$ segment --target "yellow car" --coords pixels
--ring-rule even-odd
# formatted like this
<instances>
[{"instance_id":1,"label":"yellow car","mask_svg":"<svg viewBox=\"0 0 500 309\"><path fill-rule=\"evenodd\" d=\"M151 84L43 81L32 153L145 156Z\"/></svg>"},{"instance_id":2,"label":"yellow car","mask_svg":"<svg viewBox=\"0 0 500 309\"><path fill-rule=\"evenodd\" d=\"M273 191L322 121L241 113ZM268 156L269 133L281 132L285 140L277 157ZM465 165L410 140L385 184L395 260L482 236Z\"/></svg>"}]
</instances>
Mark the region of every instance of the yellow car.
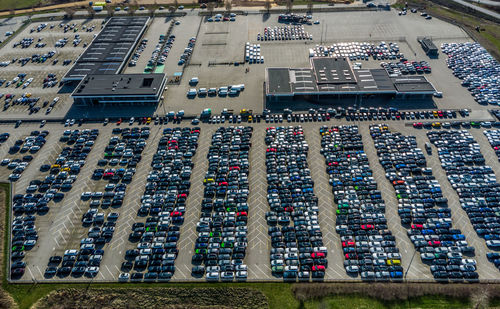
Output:
<instances>
[{"instance_id":1,"label":"yellow car","mask_svg":"<svg viewBox=\"0 0 500 309\"><path fill-rule=\"evenodd\" d=\"M395 265L400 265L401 263L402 262L398 259L389 259L388 261L387 259L387 264L388 266Z\"/></svg>"},{"instance_id":2,"label":"yellow car","mask_svg":"<svg viewBox=\"0 0 500 309\"><path fill-rule=\"evenodd\" d=\"M438 112L437 111L433 111L433 115L434 117L438 117Z\"/></svg>"},{"instance_id":3,"label":"yellow car","mask_svg":"<svg viewBox=\"0 0 500 309\"><path fill-rule=\"evenodd\" d=\"M69 172L70 170L70 168L69 167L66 167L62 168L62 172L63 171Z\"/></svg>"},{"instance_id":4,"label":"yellow car","mask_svg":"<svg viewBox=\"0 0 500 309\"><path fill-rule=\"evenodd\" d=\"M150 124L151 122L151 117L148 117L146 123L146 124Z\"/></svg>"},{"instance_id":5,"label":"yellow car","mask_svg":"<svg viewBox=\"0 0 500 309\"><path fill-rule=\"evenodd\" d=\"M248 117L248 122L252 122L253 119L251 115L249 116Z\"/></svg>"},{"instance_id":6,"label":"yellow car","mask_svg":"<svg viewBox=\"0 0 500 309\"><path fill-rule=\"evenodd\" d=\"M54 164L50 167L53 168L60 168L60 165L58 164Z\"/></svg>"},{"instance_id":7,"label":"yellow car","mask_svg":"<svg viewBox=\"0 0 500 309\"><path fill-rule=\"evenodd\" d=\"M210 183L214 182L214 179L212 178L206 178L205 180L204 178L204 183Z\"/></svg>"},{"instance_id":8,"label":"yellow car","mask_svg":"<svg viewBox=\"0 0 500 309\"><path fill-rule=\"evenodd\" d=\"M432 127L437 128L441 127L441 123L439 122L434 122L433 124L432 122Z\"/></svg>"}]
</instances>

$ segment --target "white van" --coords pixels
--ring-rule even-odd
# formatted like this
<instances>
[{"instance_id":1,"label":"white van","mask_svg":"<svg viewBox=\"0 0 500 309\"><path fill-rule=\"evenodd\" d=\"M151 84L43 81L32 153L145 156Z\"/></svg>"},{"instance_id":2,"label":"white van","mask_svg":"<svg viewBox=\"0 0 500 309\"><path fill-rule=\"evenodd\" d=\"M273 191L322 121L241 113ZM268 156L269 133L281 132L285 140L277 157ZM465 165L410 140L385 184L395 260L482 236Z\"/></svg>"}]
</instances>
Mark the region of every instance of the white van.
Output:
<instances>
[{"instance_id":1,"label":"white van","mask_svg":"<svg viewBox=\"0 0 500 309\"><path fill-rule=\"evenodd\" d=\"M199 96L203 96L207 95L207 89L205 88L199 88L198 93Z\"/></svg>"},{"instance_id":2,"label":"white van","mask_svg":"<svg viewBox=\"0 0 500 309\"><path fill-rule=\"evenodd\" d=\"M187 92L187 96L189 97L192 96L196 96L197 92L198 91L194 88L192 88Z\"/></svg>"},{"instance_id":3,"label":"white van","mask_svg":"<svg viewBox=\"0 0 500 309\"><path fill-rule=\"evenodd\" d=\"M192 77L189 82L190 85L196 85L199 81L198 77Z\"/></svg>"}]
</instances>

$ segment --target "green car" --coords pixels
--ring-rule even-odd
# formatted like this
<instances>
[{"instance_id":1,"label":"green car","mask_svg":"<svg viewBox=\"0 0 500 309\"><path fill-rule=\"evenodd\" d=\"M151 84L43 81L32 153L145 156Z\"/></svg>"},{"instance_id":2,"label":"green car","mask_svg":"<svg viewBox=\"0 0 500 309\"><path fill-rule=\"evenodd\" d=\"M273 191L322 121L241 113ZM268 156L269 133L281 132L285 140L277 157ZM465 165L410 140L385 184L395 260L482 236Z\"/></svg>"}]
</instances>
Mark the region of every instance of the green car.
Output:
<instances>
[{"instance_id":1,"label":"green car","mask_svg":"<svg viewBox=\"0 0 500 309\"><path fill-rule=\"evenodd\" d=\"M205 254L207 253L207 249L196 249L195 252L197 254Z\"/></svg>"},{"instance_id":2,"label":"green car","mask_svg":"<svg viewBox=\"0 0 500 309\"><path fill-rule=\"evenodd\" d=\"M272 268L272 272L275 273L282 273L284 270L284 266L280 266L282 265L278 266L273 266Z\"/></svg>"},{"instance_id":3,"label":"green car","mask_svg":"<svg viewBox=\"0 0 500 309\"><path fill-rule=\"evenodd\" d=\"M337 215L340 214L348 214L348 210L346 209L339 209L336 211Z\"/></svg>"}]
</instances>

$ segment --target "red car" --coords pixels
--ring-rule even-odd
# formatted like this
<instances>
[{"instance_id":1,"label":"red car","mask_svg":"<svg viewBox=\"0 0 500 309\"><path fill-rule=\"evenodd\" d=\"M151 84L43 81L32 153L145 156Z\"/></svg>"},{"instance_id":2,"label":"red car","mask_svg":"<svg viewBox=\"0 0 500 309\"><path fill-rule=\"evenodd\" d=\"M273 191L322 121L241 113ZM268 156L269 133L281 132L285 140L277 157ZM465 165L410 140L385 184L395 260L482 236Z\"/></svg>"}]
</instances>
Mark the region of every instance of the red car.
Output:
<instances>
[{"instance_id":1,"label":"red car","mask_svg":"<svg viewBox=\"0 0 500 309\"><path fill-rule=\"evenodd\" d=\"M316 252L311 254L311 258L324 258L325 256L325 254L321 252Z\"/></svg>"},{"instance_id":2,"label":"red car","mask_svg":"<svg viewBox=\"0 0 500 309\"><path fill-rule=\"evenodd\" d=\"M353 247L355 246L355 242L351 241L343 241L342 244L343 247Z\"/></svg>"},{"instance_id":3,"label":"red car","mask_svg":"<svg viewBox=\"0 0 500 309\"><path fill-rule=\"evenodd\" d=\"M361 229L365 230L369 230L374 229L374 226L370 224L366 224L368 225L361 225Z\"/></svg>"},{"instance_id":4,"label":"red car","mask_svg":"<svg viewBox=\"0 0 500 309\"><path fill-rule=\"evenodd\" d=\"M349 253L345 254L345 259L356 259L358 258L357 255L358 254L352 253Z\"/></svg>"},{"instance_id":5,"label":"red car","mask_svg":"<svg viewBox=\"0 0 500 309\"><path fill-rule=\"evenodd\" d=\"M411 227L413 229L423 229L423 225L421 224L412 224Z\"/></svg>"},{"instance_id":6,"label":"red car","mask_svg":"<svg viewBox=\"0 0 500 309\"><path fill-rule=\"evenodd\" d=\"M177 217L182 216L182 213L178 211L173 212L171 213L171 217Z\"/></svg>"},{"instance_id":7,"label":"red car","mask_svg":"<svg viewBox=\"0 0 500 309\"><path fill-rule=\"evenodd\" d=\"M235 215L240 216L247 216L248 215L247 212L243 211L241 212L239 212Z\"/></svg>"},{"instance_id":8,"label":"red car","mask_svg":"<svg viewBox=\"0 0 500 309\"><path fill-rule=\"evenodd\" d=\"M312 271L320 271L324 272L325 270L325 266L323 265L316 265L312 267Z\"/></svg>"}]
</instances>

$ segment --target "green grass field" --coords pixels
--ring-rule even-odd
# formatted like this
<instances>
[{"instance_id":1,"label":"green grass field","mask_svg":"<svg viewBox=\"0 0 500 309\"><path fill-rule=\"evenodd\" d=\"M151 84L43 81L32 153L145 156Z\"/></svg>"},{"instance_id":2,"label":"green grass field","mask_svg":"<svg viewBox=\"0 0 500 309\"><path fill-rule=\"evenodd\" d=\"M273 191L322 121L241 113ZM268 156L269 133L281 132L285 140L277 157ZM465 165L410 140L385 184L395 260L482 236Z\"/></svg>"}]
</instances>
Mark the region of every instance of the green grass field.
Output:
<instances>
[{"instance_id":1,"label":"green grass field","mask_svg":"<svg viewBox=\"0 0 500 309\"><path fill-rule=\"evenodd\" d=\"M17 9L30 8L33 6L37 6L41 1L37 0L1 0L0 3L0 11L3 11L13 9Z\"/></svg>"}]
</instances>

